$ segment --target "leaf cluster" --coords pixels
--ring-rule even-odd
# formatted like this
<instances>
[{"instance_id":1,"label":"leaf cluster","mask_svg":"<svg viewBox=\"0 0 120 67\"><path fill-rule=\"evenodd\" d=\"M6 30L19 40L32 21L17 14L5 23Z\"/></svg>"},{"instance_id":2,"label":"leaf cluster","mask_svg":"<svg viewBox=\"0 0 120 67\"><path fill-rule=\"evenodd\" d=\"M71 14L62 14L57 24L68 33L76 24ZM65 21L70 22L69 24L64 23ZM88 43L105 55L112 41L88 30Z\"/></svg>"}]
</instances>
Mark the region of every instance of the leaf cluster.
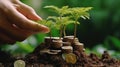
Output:
<instances>
[{"instance_id":1,"label":"leaf cluster","mask_svg":"<svg viewBox=\"0 0 120 67\"><path fill-rule=\"evenodd\" d=\"M83 18L83 19L89 19L90 16L88 12L90 10L92 9L92 7L74 7L74 8L70 8L68 6L63 6L64 7L58 8L58 7L54 6L51 5L51 6L45 6L44 8L48 8L52 10L55 12L59 15L59 17L56 16L53 16L51 17L52 19L56 20L56 24L57 22L60 23L61 22L61 25L64 22L66 26L66 24L69 24L69 22L68 22L69 20L71 21L70 18L74 18L75 21L77 21L79 18ZM66 15L65 17L64 15ZM70 23L71 23L71 22Z\"/></svg>"},{"instance_id":2,"label":"leaf cluster","mask_svg":"<svg viewBox=\"0 0 120 67\"><path fill-rule=\"evenodd\" d=\"M50 28L52 28L56 25L55 24L52 20L41 20L37 22L39 23L46 26Z\"/></svg>"},{"instance_id":3,"label":"leaf cluster","mask_svg":"<svg viewBox=\"0 0 120 67\"><path fill-rule=\"evenodd\" d=\"M90 15L89 15L88 11L92 9L92 7L77 7L75 8L69 8L69 10L68 14L72 15L70 16L72 17L76 20L80 19L78 18L89 19Z\"/></svg>"},{"instance_id":4,"label":"leaf cluster","mask_svg":"<svg viewBox=\"0 0 120 67\"><path fill-rule=\"evenodd\" d=\"M59 17L53 16L49 16L47 19L53 20L55 24L55 28L57 29L61 29L59 28L64 25L64 26L68 26L67 25L75 22L75 21L70 19L70 17ZM78 24L79 24L79 23L78 22Z\"/></svg>"},{"instance_id":5,"label":"leaf cluster","mask_svg":"<svg viewBox=\"0 0 120 67\"><path fill-rule=\"evenodd\" d=\"M66 14L67 14L69 8L67 7L69 6L64 6L61 8L59 8L55 6L50 5L52 6L46 6L43 8L48 8L52 10L58 14L58 15L62 16Z\"/></svg>"},{"instance_id":6,"label":"leaf cluster","mask_svg":"<svg viewBox=\"0 0 120 67\"><path fill-rule=\"evenodd\" d=\"M88 19L89 19L90 15L89 15L88 11L92 9L92 7L79 7L69 8L68 6L64 6L60 8L55 6L51 6L53 5L49 6L45 6L44 8L46 8L50 9L54 12L58 14L60 16L50 16L46 19L48 20L41 20L39 23L47 26L51 28L51 27L55 27L57 29L61 31L63 29L65 30L63 30L65 33L66 26L72 23L76 24L74 25L80 24L78 21L79 18Z\"/></svg>"}]
</instances>

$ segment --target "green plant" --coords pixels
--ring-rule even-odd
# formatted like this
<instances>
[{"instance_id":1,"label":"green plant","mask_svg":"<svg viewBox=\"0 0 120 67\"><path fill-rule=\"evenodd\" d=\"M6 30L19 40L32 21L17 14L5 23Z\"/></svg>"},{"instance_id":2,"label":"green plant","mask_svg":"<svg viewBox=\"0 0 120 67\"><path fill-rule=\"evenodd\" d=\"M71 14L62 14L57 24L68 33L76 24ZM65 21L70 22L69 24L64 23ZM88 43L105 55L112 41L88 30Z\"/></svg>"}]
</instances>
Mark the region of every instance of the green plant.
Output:
<instances>
[{"instance_id":1,"label":"green plant","mask_svg":"<svg viewBox=\"0 0 120 67\"><path fill-rule=\"evenodd\" d=\"M75 20L74 22L71 18L70 20L70 17L60 17L62 18L54 16L50 16L49 18L48 16L48 19L52 19L55 23L55 28L59 30L60 30L61 35L60 35L61 37L63 32L63 36L66 36L66 31L65 33L66 27L67 25L75 22Z\"/></svg>"},{"instance_id":2,"label":"green plant","mask_svg":"<svg viewBox=\"0 0 120 67\"><path fill-rule=\"evenodd\" d=\"M76 36L77 28L77 24L79 24L78 19L81 18L85 19L88 18L89 20L89 16L90 16L88 12L86 11L88 11L93 7L84 7L80 8L82 7L69 8L68 6L64 6L61 8L59 8L55 6L48 6L44 7L47 8L51 9L59 15L58 17L56 16L48 17L51 18L56 22L56 25L54 26L58 26L56 27L60 29L60 39L62 37L62 33L64 33L64 37L66 35L65 30L67 25L71 23L74 23L75 24L74 33L74 39Z\"/></svg>"},{"instance_id":3,"label":"green plant","mask_svg":"<svg viewBox=\"0 0 120 67\"><path fill-rule=\"evenodd\" d=\"M74 31L74 39L76 37L77 29L77 24L79 23L78 20L80 18L87 19L88 17L88 20L90 16L88 12L87 11L91 10L92 7L77 7L73 8L69 8L69 10L68 14L70 14L70 16L75 20L75 24L74 28L75 26Z\"/></svg>"},{"instance_id":4,"label":"green plant","mask_svg":"<svg viewBox=\"0 0 120 67\"><path fill-rule=\"evenodd\" d=\"M89 20L89 16L90 16L88 12L92 7L81 7L69 8L68 6L64 6L60 8L59 8L55 6L45 6L45 8L48 8L52 10L58 14L58 16L50 16L46 19L48 20L41 20L40 23L47 26L51 28L52 27L53 27L59 30L60 32L60 40L62 38L62 34L64 36L66 36L65 29L66 31L66 26L69 24L74 23L75 26L74 31L74 38L76 38L77 26L77 24L80 24L78 21L79 18L87 19L88 18ZM54 26L53 24L54 21Z\"/></svg>"},{"instance_id":5,"label":"green plant","mask_svg":"<svg viewBox=\"0 0 120 67\"><path fill-rule=\"evenodd\" d=\"M56 24L56 28L59 29L60 29L60 39L61 39L63 31L63 28L65 28L63 22L64 21L69 18L65 18L65 16L63 21L63 16L68 13L68 6L64 6L61 8L59 8L55 6L45 6L45 8L47 8L51 9L59 15L58 17L56 16L49 17L49 18L53 18L55 20Z\"/></svg>"}]
</instances>

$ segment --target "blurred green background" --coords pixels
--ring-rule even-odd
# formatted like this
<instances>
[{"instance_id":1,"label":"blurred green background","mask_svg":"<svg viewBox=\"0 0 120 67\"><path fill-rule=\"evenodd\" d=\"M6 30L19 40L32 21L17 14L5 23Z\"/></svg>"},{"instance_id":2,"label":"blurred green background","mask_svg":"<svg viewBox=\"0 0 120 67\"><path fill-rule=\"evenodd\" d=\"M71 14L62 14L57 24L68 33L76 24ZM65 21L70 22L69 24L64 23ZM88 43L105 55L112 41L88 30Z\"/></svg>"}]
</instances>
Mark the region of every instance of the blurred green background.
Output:
<instances>
[{"instance_id":1,"label":"blurred green background","mask_svg":"<svg viewBox=\"0 0 120 67\"><path fill-rule=\"evenodd\" d=\"M88 53L92 52L97 54L101 54L104 50L108 50L110 54L114 57L120 58L120 8L119 3L120 5L120 0L21 0L21 1L30 6L34 8L38 15L40 15L43 19L47 18L47 17L52 15L56 15L56 13L54 13L47 9L43 8L44 6L53 5L60 7L67 5L70 7L93 7L93 9L89 12L90 14L91 15L89 20L87 20L79 19L79 20L81 23L78 28L77 36L81 42L85 44L86 52ZM18 42L14 45L8 45L0 46L0 49L8 52L12 54L13 55L19 55L24 54L24 55L33 51L36 46L40 44L40 43L44 41L44 37L48 35L46 34L41 34L39 33L31 36L23 42ZM67 32L67 35L72 35L73 33L73 25L69 25L66 32ZM55 36L59 36L58 31L57 31L53 29L52 35Z\"/></svg>"}]
</instances>

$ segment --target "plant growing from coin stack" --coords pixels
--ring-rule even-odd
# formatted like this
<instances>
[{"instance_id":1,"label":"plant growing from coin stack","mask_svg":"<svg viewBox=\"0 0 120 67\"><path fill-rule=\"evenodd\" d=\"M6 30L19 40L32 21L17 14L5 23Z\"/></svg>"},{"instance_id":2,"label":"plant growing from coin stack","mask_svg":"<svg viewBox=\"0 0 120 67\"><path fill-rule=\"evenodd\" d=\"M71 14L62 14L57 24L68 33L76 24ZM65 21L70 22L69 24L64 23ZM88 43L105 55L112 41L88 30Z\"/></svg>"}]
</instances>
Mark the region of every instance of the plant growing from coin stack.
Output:
<instances>
[{"instance_id":1,"label":"plant growing from coin stack","mask_svg":"<svg viewBox=\"0 0 120 67\"><path fill-rule=\"evenodd\" d=\"M50 31L50 35L49 39L47 36L45 39L45 45L47 44L51 45L49 47L44 49L39 52L41 53L56 54L61 54L61 57L68 63L70 63L75 64L77 60L77 56L74 53L74 51L83 52L84 49L83 44L82 42L81 44L76 36L77 28L77 24L80 24L78 20L79 18L88 19L89 19L89 15L90 16L88 12L91 8L92 7L81 7L69 8L68 6L64 6L61 8L59 8L55 6L46 6L44 7L50 9L58 14L58 16L50 16L45 20L43 20L39 21L39 23L47 26L51 29L54 28L58 29L60 32L60 36L58 37L53 37L52 38L51 33ZM70 24L74 24L74 35L72 36L66 36L66 31L65 33L66 27Z\"/></svg>"}]
</instances>

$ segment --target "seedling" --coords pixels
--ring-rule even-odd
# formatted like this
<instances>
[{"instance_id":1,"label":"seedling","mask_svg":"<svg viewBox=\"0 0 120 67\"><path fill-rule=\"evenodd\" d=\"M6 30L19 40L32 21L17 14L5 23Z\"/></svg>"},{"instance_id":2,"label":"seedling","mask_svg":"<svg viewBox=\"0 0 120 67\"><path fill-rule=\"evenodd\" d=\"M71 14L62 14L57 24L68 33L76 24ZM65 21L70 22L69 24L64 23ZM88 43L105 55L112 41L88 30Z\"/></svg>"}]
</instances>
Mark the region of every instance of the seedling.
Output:
<instances>
[{"instance_id":1,"label":"seedling","mask_svg":"<svg viewBox=\"0 0 120 67\"><path fill-rule=\"evenodd\" d=\"M77 28L77 24L80 24L78 21L79 18L87 19L88 18L89 20L89 16L90 16L88 12L92 7L84 7L80 8L82 7L70 8L68 6L64 6L61 8L59 8L55 6L48 6L44 7L47 8L51 9L59 15L58 17L56 16L48 17L53 19L54 19L54 20L56 23L55 27L56 25L59 30L60 28L60 37L61 39L62 35L63 32L65 37L66 35L65 30L67 25L71 23L74 23L75 24L74 28L75 26L74 31L74 40L76 38Z\"/></svg>"},{"instance_id":2,"label":"seedling","mask_svg":"<svg viewBox=\"0 0 120 67\"><path fill-rule=\"evenodd\" d=\"M89 19L90 16L88 12L86 11L88 11L93 7L81 7L83 8L79 7L75 7L77 8L69 8L69 10L68 14L70 14L70 15L73 19L74 21L75 19L75 24L74 28L75 26L74 31L74 38L76 38L77 28L77 24L79 24L78 19L81 18L85 19Z\"/></svg>"},{"instance_id":3,"label":"seedling","mask_svg":"<svg viewBox=\"0 0 120 67\"><path fill-rule=\"evenodd\" d=\"M68 6L64 6L60 8L59 8L55 6L45 6L45 8L49 8L50 9L59 15L57 16L50 16L46 19L48 20L44 20L40 21L40 23L49 27L51 28L49 29L54 28L55 28L59 30L60 32L60 36L59 36L61 40L62 36L66 37L64 36L66 36L65 29L66 31L66 26L72 23L75 25L74 28L75 26L74 31L74 37L73 41L76 37L77 29L77 24L80 24L80 22L78 22L78 19L81 18L85 19L89 19L89 15L90 16L88 12L92 7L84 7L80 8L82 7L69 8ZM51 38L51 35L50 36Z\"/></svg>"},{"instance_id":4,"label":"seedling","mask_svg":"<svg viewBox=\"0 0 120 67\"><path fill-rule=\"evenodd\" d=\"M60 30L60 35L61 33L60 38L62 37L62 32L64 37L65 35L66 37L66 31L65 33L66 27L67 25L75 22L76 21L71 20L70 17L60 17L62 18L54 16L51 16L47 18L54 20L55 24L55 28L59 30Z\"/></svg>"},{"instance_id":5,"label":"seedling","mask_svg":"<svg viewBox=\"0 0 120 67\"><path fill-rule=\"evenodd\" d=\"M68 22L68 17L64 18L66 17L63 17L64 15L68 13L68 6L64 6L61 8L59 8L55 6L45 6L45 8L47 8L51 9L59 15L57 18L57 16L53 16L50 18L53 18L55 20L56 24L56 28L60 30L60 39L61 39L63 31L64 28L65 30L65 24L63 23L67 20ZM65 36L65 33L64 34Z\"/></svg>"}]
</instances>

